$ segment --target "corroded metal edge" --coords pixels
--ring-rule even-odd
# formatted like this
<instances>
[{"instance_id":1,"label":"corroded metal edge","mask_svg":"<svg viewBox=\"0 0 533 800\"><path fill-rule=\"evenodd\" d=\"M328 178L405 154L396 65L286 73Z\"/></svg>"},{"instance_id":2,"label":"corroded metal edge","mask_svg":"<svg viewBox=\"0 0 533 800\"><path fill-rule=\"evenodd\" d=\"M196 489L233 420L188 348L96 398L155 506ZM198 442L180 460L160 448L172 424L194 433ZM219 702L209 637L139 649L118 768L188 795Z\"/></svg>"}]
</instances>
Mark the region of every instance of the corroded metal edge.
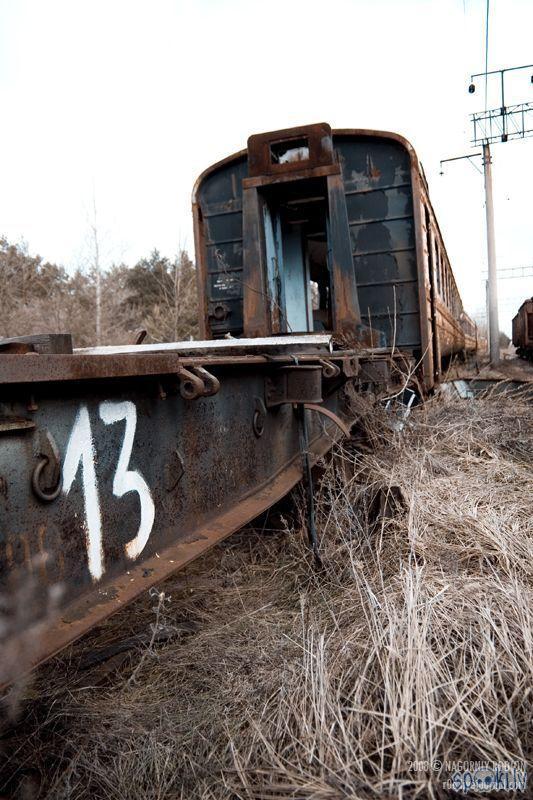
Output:
<instances>
[{"instance_id":1,"label":"corroded metal edge","mask_svg":"<svg viewBox=\"0 0 533 800\"><path fill-rule=\"evenodd\" d=\"M284 359L293 364L295 356L303 359L328 357L332 352L332 336L315 334L295 337L283 336L259 340L239 339L198 342L168 343L157 345L140 345L78 349L72 354L40 354L34 353L0 354L0 384L51 382L57 381L166 375L176 374L182 366L226 365L262 363Z\"/></svg>"}]
</instances>

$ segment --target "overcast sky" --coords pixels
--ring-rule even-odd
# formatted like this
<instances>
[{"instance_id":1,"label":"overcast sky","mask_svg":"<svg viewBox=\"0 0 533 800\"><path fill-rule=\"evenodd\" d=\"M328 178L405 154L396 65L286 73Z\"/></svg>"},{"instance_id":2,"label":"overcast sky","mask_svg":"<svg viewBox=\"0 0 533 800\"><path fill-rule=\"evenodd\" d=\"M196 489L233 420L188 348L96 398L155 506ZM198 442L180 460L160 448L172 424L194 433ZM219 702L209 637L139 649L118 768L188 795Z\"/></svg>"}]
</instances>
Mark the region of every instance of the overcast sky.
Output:
<instances>
[{"instance_id":1,"label":"overcast sky","mask_svg":"<svg viewBox=\"0 0 533 800\"><path fill-rule=\"evenodd\" d=\"M336 127L362 127L397 131L410 139L424 164L432 198L467 310L474 312L484 304L481 276L486 260L482 177L467 160L449 165L440 177L439 159L471 152L469 114L484 107L483 83L472 96L467 91L470 74L484 69L485 0L190 0L0 0L0 91L2 95L0 229L12 241L25 240L32 251L72 269L87 259L87 236L94 188L105 261L133 262L156 248L170 256L182 245L193 251L190 194L195 177L209 164L245 146L248 134L321 121ZM533 178L533 139L494 146L496 237L499 267L533 264L532 194ZM533 2L529 0L491 0L489 35L489 69L533 63ZM533 295L533 279L501 282L501 326L509 331L511 318L522 298ZM533 101L533 88L528 71L508 77L508 101ZM489 93L489 107L499 105L496 83Z\"/></svg>"}]
</instances>

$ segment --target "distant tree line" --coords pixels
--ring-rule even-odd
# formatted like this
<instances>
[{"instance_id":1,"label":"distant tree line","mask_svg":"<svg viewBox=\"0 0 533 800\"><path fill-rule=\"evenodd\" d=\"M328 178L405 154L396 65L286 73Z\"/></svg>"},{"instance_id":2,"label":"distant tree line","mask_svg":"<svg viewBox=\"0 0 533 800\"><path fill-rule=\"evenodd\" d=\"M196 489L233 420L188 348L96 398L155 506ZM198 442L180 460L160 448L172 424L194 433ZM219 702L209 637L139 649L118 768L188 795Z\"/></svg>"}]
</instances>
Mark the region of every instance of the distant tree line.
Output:
<instances>
[{"instance_id":1,"label":"distant tree line","mask_svg":"<svg viewBox=\"0 0 533 800\"><path fill-rule=\"evenodd\" d=\"M155 250L132 266L121 263L101 272L101 341L105 344L122 344L131 342L139 329L147 329L148 337L145 341L162 342L196 338L198 332L195 266L184 249L174 259L168 259ZM63 267L29 254L26 246L12 243L0 236L0 284L2 288L0 306L0 338L40 333L71 333L76 347L89 346L95 344L96 286L95 269L85 271L80 269L70 273Z\"/></svg>"}]
</instances>

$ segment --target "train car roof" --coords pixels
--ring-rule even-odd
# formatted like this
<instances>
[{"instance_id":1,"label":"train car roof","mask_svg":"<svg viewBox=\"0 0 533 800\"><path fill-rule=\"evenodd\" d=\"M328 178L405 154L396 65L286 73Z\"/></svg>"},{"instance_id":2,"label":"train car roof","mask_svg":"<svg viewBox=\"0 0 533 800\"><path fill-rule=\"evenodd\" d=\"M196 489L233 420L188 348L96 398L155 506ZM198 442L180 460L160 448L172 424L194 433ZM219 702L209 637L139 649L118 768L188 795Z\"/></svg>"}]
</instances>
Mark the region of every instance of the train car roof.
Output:
<instances>
[{"instance_id":1,"label":"train car roof","mask_svg":"<svg viewBox=\"0 0 533 800\"><path fill-rule=\"evenodd\" d=\"M427 190L427 183L424 172L415 150L411 143L403 136L394 132L369 129L362 129L340 128L331 130L332 136L363 136L387 139L397 142L403 146L409 154L412 164L419 170L423 177L424 183ZM216 162L205 169L199 176L195 182L192 193L192 203L196 205L198 191L203 181L211 174L215 172L222 167L234 162L247 158L248 148L244 148ZM292 129L282 129L279 133L287 134ZM273 131L274 136L279 131Z\"/></svg>"},{"instance_id":2,"label":"train car roof","mask_svg":"<svg viewBox=\"0 0 533 800\"><path fill-rule=\"evenodd\" d=\"M526 298L519 307L515 316L518 316L524 307L529 303L533 302L533 297L529 298Z\"/></svg>"}]
</instances>

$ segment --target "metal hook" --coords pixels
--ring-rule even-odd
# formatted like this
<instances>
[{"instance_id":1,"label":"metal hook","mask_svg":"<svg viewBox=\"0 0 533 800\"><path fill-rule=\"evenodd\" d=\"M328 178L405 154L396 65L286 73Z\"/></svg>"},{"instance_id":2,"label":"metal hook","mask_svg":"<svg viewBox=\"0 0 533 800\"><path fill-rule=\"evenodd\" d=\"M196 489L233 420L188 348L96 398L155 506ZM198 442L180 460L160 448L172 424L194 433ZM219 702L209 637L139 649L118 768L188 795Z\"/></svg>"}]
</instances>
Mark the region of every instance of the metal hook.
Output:
<instances>
[{"instance_id":1,"label":"metal hook","mask_svg":"<svg viewBox=\"0 0 533 800\"><path fill-rule=\"evenodd\" d=\"M340 373L340 367L332 362L324 360L319 361L322 367L322 372L323 376L327 379L338 377Z\"/></svg>"},{"instance_id":2,"label":"metal hook","mask_svg":"<svg viewBox=\"0 0 533 800\"><path fill-rule=\"evenodd\" d=\"M200 367L192 367L191 371L201 379L202 379L204 383L203 396L212 396L218 393L220 386L220 381L203 367L199 366Z\"/></svg>"},{"instance_id":3,"label":"metal hook","mask_svg":"<svg viewBox=\"0 0 533 800\"><path fill-rule=\"evenodd\" d=\"M36 496L43 502L51 502L58 498L61 491L63 482L62 477L61 470L59 469L56 486L52 488L48 488L42 487L40 483L42 473L49 462L49 457L42 455L40 458L33 471L31 481L32 488Z\"/></svg>"},{"instance_id":4,"label":"metal hook","mask_svg":"<svg viewBox=\"0 0 533 800\"><path fill-rule=\"evenodd\" d=\"M177 373L180 383L180 393L183 398L187 400L193 400L204 394L204 383L201 378L200 378L192 372L182 367L180 367Z\"/></svg>"}]
</instances>

